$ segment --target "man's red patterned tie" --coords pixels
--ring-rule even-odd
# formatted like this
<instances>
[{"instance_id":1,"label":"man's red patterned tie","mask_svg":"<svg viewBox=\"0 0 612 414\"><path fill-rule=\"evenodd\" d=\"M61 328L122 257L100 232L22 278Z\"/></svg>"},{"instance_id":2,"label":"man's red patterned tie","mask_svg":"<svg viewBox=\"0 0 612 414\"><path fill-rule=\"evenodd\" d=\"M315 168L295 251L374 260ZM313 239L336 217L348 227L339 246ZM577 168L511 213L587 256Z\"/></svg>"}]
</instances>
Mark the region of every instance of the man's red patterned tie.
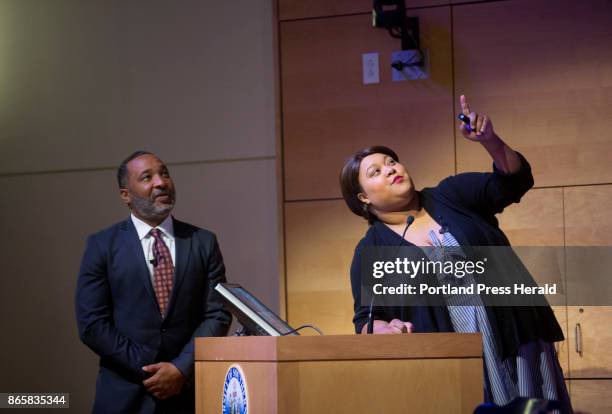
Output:
<instances>
[{"instance_id":1,"label":"man's red patterned tie","mask_svg":"<svg viewBox=\"0 0 612 414\"><path fill-rule=\"evenodd\" d=\"M173 281L174 267L169 249L163 240L159 229L153 229L149 232L154 238L153 250L154 264L154 281L153 286L162 317L165 315L171 294Z\"/></svg>"}]
</instances>

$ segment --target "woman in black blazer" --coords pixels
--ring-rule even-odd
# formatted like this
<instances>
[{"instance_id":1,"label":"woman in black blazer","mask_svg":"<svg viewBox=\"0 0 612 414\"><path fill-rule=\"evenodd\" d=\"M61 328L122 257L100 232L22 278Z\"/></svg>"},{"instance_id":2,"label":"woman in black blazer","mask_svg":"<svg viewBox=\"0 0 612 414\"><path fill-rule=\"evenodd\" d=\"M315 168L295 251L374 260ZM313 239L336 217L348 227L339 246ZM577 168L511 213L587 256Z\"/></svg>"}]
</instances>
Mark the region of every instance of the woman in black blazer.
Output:
<instances>
[{"instance_id":1,"label":"woman in black blazer","mask_svg":"<svg viewBox=\"0 0 612 414\"><path fill-rule=\"evenodd\" d=\"M512 203L518 202L534 183L529 163L495 134L491 120L486 116L471 111L463 95L460 101L463 114L469 118L469 125L463 122L459 128L465 138L482 144L494 160L493 173L467 173L445 178L438 186L417 191L409 174L393 150L380 146L363 149L350 158L343 167L340 178L343 197L351 211L367 220L370 227L356 248L351 269L351 280L355 311L353 322L357 333L366 333L370 310L373 318L373 333L442 332L480 332L483 337L484 383L485 401L503 405L520 396L563 401L563 412L573 412L552 342L563 340L563 334L549 306L527 307L487 307L478 299L469 306L453 306L454 297L447 297L447 306L369 306L361 302L361 265L365 250L374 246L397 246L402 245L443 247L450 246L510 246L508 240L499 227L495 216ZM516 268L522 266L517 258Z\"/></svg>"}]
</instances>

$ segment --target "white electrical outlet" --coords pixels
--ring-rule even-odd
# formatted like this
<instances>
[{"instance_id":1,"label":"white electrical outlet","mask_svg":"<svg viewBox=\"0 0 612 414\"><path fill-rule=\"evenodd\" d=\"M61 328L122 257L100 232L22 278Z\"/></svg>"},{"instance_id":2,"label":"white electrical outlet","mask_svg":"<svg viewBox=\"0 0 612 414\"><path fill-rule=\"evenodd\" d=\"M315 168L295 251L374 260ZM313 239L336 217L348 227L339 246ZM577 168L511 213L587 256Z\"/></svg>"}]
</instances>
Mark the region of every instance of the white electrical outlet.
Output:
<instances>
[{"instance_id":1,"label":"white electrical outlet","mask_svg":"<svg viewBox=\"0 0 612 414\"><path fill-rule=\"evenodd\" d=\"M363 81L363 85L371 84L380 83L379 72L379 60L378 53L366 53L362 55Z\"/></svg>"}]
</instances>

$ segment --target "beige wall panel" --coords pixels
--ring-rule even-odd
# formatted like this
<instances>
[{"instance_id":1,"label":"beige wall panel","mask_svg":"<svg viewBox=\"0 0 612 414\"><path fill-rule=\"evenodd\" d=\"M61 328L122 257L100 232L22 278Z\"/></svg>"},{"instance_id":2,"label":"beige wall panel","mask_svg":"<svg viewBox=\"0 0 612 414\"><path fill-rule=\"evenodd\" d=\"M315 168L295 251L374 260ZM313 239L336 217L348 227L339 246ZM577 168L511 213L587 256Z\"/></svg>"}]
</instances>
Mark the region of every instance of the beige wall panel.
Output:
<instances>
[{"instance_id":1,"label":"beige wall panel","mask_svg":"<svg viewBox=\"0 0 612 414\"><path fill-rule=\"evenodd\" d=\"M563 199L563 189L559 188L551 189L532 189L522 198L520 204L514 204L504 210L502 214L498 216L500 226L508 237L513 246L558 246L564 246ZM568 344L567 340L554 344L557 350L560 363L565 375L568 375ZM553 310L566 338L568 337L567 330L567 308L563 306L553 306ZM538 278L539 274L528 267L537 281L541 284L547 282ZM533 251L538 255L538 249ZM535 264L537 259L533 258Z\"/></svg>"},{"instance_id":2,"label":"beige wall panel","mask_svg":"<svg viewBox=\"0 0 612 414\"><path fill-rule=\"evenodd\" d=\"M278 254L275 161L271 159L247 161L178 166L172 167L172 173L177 184L177 203L176 214L177 218L202 226L216 233L224 258L228 280L242 285L273 310L278 311L279 306L278 281Z\"/></svg>"},{"instance_id":3,"label":"beige wall panel","mask_svg":"<svg viewBox=\"0 0 612 414\"><path fill-rule=\"evenodd\" d=\"M503 213L498 216L500 226L514 246L563 246L564 242L563 227L563 190L558 188L550 189L533 189L526 193L518 204L514 204L505 209Z\"/></svg>"},{"instance_id":4,"label":"beige wall panel","mask_svg":"<svg viewBox=\"0 0 612 414\"><path fill-rule=\"evenodd\" d=\"M93 397L97 359L78 339L74 314L74 293L78 269L87 235L127 217L129 212L120 201L113 171L106 171L36 175L0 178L0 185L9 197L0 206L3 233L0 249L0 260L5 267L0 282L0 314L14 316L0 318L0 332L12 332L3 336L0 363L5 374L0 376L0 389L5 391L70 392L74 412L90 412ZM278 309L278 295L274 160L169 167L177 184L177 218L211 229L217 233L226 264L228 278L245 286L273 309Z\"/></svg>"},{"instance_id":5,"label":"beige wall panel","mask_svg":"<svg viewBox=\"0 0 612 414\"><path fill-rule=\"evenodd\" d=\"M562 329L565 340L554 343L555 348L560 365L565 378L569 377L569 354L571 351L571 344L569 340L567 306L551 306L557 320Z\"/></svg>"},{"instance_id":6,"label":"beige wall panel","mask_svg":"<svg viewBox=\"0 0 612 414\"><path fill-rule=\"evenodd\" d=\"M612 51L612 8L607 0L575 1L513 0L500 2L482 3L454 7L455 94L465 93L472 104L472 110L488 114L494 122L496 130L512 146L522 152L532 164L537 186L568 185L612 182L612 171L609 167L612 162ZM490 161L486 152L466 140L457 139L457 169L461 171L490 169Z\"/></svg>"},{"instance_id":7,"label":"beige wall panel","mask_svg":"<svg viewBox=\"0 0 612 414\"><path fill-rule=\"evenodd\" d=\"M354 314L353 307L353 298L351 293L350 282L348 275L348 270L345 276L347 286L343 289L320 291L313 290L306 292L289 291L287 295L288 307L289 310L288 317L289 324L295 328L306 324L313 325L322 330L324 334L329 335L354 334L355 330L352 320ZM316 331L309 329L305 329L299 332L302 335L319 335Z\"/></svg>"},{"instance_id":8,"label":"beige wall panel","mask_svg":"<svg viewBox=\"0 0 612 414\"><path fill-rule=\"evenodd\" d=\"M573 407L576 412L585 413L600 414L612 412L612 380L571 380L571 395Z\"/></svg>"},{"instance_id":9,"label":"beige wall panel","mask_svg":"<svg viewBox=\"0 0 612 414\"><path fill-rule=\"evenodd\" d=\"M0 173L114 166L130 151L142 148L165 154L168 162L270 156L275 156L275 112L274 53L272 0L217 2L190 0L175 2L160 0L111 1L45 0L8 0L0 2L0 55L3 63L0 72L0 123L2 131L0 139Z\"/></svg>"},{"instance_id":10,"label":"beige wall panel","mask_svg":"<svg viewBox=\"0 0 612 414\"><path fill-rule=\"evenodd\" d=\"M368 13L372 11L372 0L279 0L279 16L281 20L333 16L356 13ZM423 7L444 4L448 4L449 0L409 0L405 5L410 8L417 7ZM412 16L412 10L407 13Z\"/></svg>"},{"instance_id":11,"label":"beige wall panel","mask_svg":"<svg viewBox=\"0 0 612 414\"><path fill-rule=\"evenodd\" d=\"M279 16L280 20L332 16L353 13L367 13L372 11L372 0L283 0L279 0Z\"/></svg>"},{"instance_id":12,"label":"beige wall panel","mask_svg":"<svg viewBox=\"0 0 612 414\"><path fill-rule=\"evenodd\" d=\"M579 306L569 306L568 311L570 373L572 378L612 378L612 358L609 352L609 345L612 340L612 307ZM567 246L612 246L612 184L603 186L589 186L564 189L565 204L566 242ZM574 387L580 387L584 382L575 380L572 384L572 393L578 395L579 388L574 393ZM576 352L576 343L577 339L582 343L582 354ZM585 396L582 401L587 401Z\"/></svg>"},{"instance_id":13,"label":"beige wall panel","mask_svg":"<svg viewBox=\"0 0 612 414\"><path fill-rule=\"evenodd\" d=\"M288 317L290 324L297 325L308 323L315 324L327 334L338 334L355 332L352 324L353 304L350 283L350 266L355 247L367 230L367 223L349 211L343 200L314 202L294 202L285 204L285 214L287 275Z\"/></svg>"},{"instance_id":14,"label":"beige wall panel","mask_svg":"<svg viewBox=\"0 0 612 414\"><path fill-rule=\"evenodd\" d=\"M0 243L0 260L5 268L0 279L0 313L7 316L0 318L0 331L11 334L3 334L0 364L5 372L0 377L0 389L9 391L36 392L69 392L72 412L90 412L93 400L97 359L78 339L74 311L74 296L77 273L86 236L126 215L118 197L112 171L102 171L85 174L60 174L6 178L0 178L0 186L11 197L0 205L0 215L2 219L3 236Z\"/></svg>"},{"instance_id":15,"label":"beige wall panel","mask_svg":"<svg viewBox=\"0 0 612 414\"><path fill-rule=\"evenodd\" d=\"M568 306L568 334L569 378L612 378L612 356L609 351L612 338L612 307L608 306Z\"/></svg>"},{"instance_id":16,"label":"beige wall panel","mask_svg":"<svg viewBox=\"0 0 612 414\"><path fill-rule=\"evenodd\" d=\"M570 246L612 246L612 185L603 185L599 186L591 186L564 188L565 206L566 245Z\"/></svg>"},{"instance_id":17,"label":"beige wall panel","mask_svg":"<svg viewBox=\"0 0 612 414\"><path fill-rule=\"evenodd\" d=\"M564 283L564 252L562 247L564 243L563 224L563 191L560 187L550 189L532 189L522 198L520 204L513 204L504 210L502 214L498 216L499 223L513 246L517 247L518 252L536 280L540 285L547 283ZM565 311L558 310L563 314L563 322L565 322Z\"/></svg>"},{"instance_id":18,"label":"beige wall panel","mask_svg":"<svg viewBox=\"0 0 612 414\"><path fill-rule=\"evenodd\" d=\"M423 81L391 82L391 51L401 49L399 40L391 38L386 31L372 28L370 14L338 18L333 20L323 19L281 23L281 44L284 140L285 190L286 200L339 197L338 174L345 160L360 148L372 145L386 145L394 148L411 173L418 187L434 184L444 177L454 172L454 156L452 108L450 16L449 7L418 10L411 13L420 17L422 45L431 51L431 79ZM368 52L379 52L381 84L362 85L361 55Z\"/></svg>"}]
</instances>

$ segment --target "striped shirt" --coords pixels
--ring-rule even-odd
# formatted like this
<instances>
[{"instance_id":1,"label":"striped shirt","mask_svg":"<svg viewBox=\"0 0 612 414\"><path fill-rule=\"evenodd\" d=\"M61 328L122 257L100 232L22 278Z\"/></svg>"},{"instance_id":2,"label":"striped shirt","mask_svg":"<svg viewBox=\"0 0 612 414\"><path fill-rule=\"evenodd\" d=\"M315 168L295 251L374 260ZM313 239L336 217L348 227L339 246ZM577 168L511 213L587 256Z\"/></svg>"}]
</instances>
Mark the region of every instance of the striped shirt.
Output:
<instances>
[{"instance_id":1,"label":"striped shirt","mask_svg":"<svg viewBox=\"0 0 612 414\"><path fill-rule=\"evenodd\" d=\"M540 340L520 345L516 356L502 360L496 345L485 307L479 295L457 295L447 294L445 298L454 331L462 333L481 333L483 342L484 382L485 402L492 402L498 405L506 405L518 396L551 400L561 400L565 406L564 413L572 411L560 366L553 345ZM425 249L430 260L440 261L455 260L466 257L455 237L449 232L443 232L440 239L433 230L428 233L434 249ZM437 274L438 282L455 286L470 285L475 282L470 274L461 278L450 275Z\"/></svg>"}]
</instances>

